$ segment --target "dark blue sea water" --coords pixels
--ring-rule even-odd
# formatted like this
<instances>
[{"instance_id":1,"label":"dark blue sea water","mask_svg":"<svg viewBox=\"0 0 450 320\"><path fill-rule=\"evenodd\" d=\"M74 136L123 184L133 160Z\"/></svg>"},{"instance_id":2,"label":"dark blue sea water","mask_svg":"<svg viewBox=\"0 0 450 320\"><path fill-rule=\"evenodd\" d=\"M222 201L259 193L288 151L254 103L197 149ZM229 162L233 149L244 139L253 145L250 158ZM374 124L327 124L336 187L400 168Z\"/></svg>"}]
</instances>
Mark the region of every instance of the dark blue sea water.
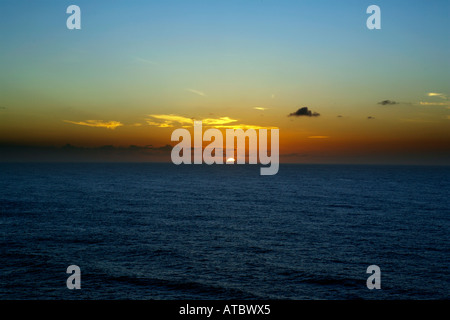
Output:
<instances>
[{"instance_id":1,"label":"dark blue sea water","mask_svg":"<svg viewBox=\"0 0 450 320\"><path fill-rule=\"evenodd\" d=\"M208 166L161 164L80 164L0 164L0 299L383 299L448 299L450 295L450 167L294 165L282 165L276 176L259 176L259 166ZM81 290L66 289L67 267L73 263L81 268ZM370 290L366 287L367 267L374 264L381 268L381 290Z\"/></svg>"}]
</instances>

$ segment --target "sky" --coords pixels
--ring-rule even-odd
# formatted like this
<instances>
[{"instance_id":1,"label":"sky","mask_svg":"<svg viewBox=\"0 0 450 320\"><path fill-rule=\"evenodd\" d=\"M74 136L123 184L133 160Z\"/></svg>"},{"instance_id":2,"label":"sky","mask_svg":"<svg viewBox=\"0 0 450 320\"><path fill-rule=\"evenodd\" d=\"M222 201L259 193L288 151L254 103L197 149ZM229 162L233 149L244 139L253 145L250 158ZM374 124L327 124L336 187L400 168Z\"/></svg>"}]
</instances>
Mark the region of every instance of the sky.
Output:
<instances>
[{"instance_id":1,"label":"sky","mask_svg":"<svg viewBox=\"0 0 450 320\"><path fill-rule=\"evenodd\" d=\"M9 0L0 2L0 144L2 160L36 159L37 155L46 153L49 159L80 159L95 152L95 159L121 159L120 154L126 154L125 160L148 161L166 159L174 142L169 138L175 128L192 127L193 120L203 120L205 127L228 128L280 128L280 160L284 162L317 163L450 164L450 1L283 1L250 0L232 1L132 1L35 1ZM81 30L68 30L66 8L73 3L81 8ZM381 10L381 30L369 30L366 25L368 5L377 4Z\"/></svg>"}]
</instances>

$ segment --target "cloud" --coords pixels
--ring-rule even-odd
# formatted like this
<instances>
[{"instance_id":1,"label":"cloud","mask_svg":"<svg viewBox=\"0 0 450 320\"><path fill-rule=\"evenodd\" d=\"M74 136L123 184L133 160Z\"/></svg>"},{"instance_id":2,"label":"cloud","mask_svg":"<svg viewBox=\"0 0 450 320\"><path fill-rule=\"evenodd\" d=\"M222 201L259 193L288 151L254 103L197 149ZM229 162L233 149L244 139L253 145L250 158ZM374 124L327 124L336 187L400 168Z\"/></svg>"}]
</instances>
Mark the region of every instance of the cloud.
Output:
<instances>
[{"instance_id":1,"label":"cloud","mask_svg":"<svg viewBox=\"0 0 450 320\"><path fill-rule=\"evenodd\" d=\"M227 129L241 129L245 130L250 129L275 129L278 127L265 127L256 125L242 124L229 124L232 123L236 122L239 120L228 118L230 117L222 117L217 119L213 119L209 118L201 120L203 125L204 126L208 126L216 128Z\"/></svg>"},{"instance_id":2,"label":"cloud","mask_svg":"<svg viewBox=\"0 0 450 320\"><path fill-rule=\"evenodd\" d=\"M253 107L253 109L258 110L264 111L268 109L269 108L259 107Z\"/></svg>"},{"instance_id":3,"label":"cloud","mask_svg":"<svg viewBox=\"0 0 450 320\"><path fill-rule=\"evenodd\" d=\"M214 125L215 128L228 129L244 129L242 130L252 129L256 130L261 129L278 129L278 127L267 127L255 125L240 124L237 124L233 125Z\"/></svg>"},{"instance_id":4,"label":"cloud","mask_svg":"<svg viewBox=\"0 0 450 320\"><path fill-rule=\"evenodd\" d=\"M160 162L166 162L170 161L170 153L172 149L172 145L151 146L153 145L138 146L134 145L126 146L120 146L106 145L94 147L88 147L76 146L69 144L62 146L38 146L16 145L0 145L0 152L2 155L2 161L6 160L11 161L55 161L68 162L79 161L110 162L122 161L131 162L147 162L151 161Z\"/></svg>"},{"instance_id":5,"label":"cloud","mask_svg":"<svg viewBox=\"0 0 450 320\"><path fill-rule=\"evenodd\" d=\"M419 104L423 106L450 106L450 102L448 102L448 98L446 94L433 92L430 92L426 94L429 97L435 97L440 98L444 100L447 100L447 102L439 102L435 100L436 101L420 101Z\"/></svg>"},{"instance_id":6,"label":"cloud","mask_svg":"<svg viewBox=\"0 0 450 320\"><path fill-rule=\"evenodd\" d=\"M124 126L121 122L115 121L106 121L108 122L101 120L89 120L77 122L76 121L62 120L65 122L80 125L94 127L104 128L108 129L113 130L120 126Z\"/></svg>"},{"instance_id":7,"label":"cloud","mask_svg":"<svg viewBox=\"0 0 450 320\"><path fill-rule=\"evenodd\" d=\"M384 100L379 102L378 103L378 104L385 105L393 105L398 104L400 103L395 101L389 100Z\"/></svg>"},{"instance_id":8,"label":"cloud","mask_svg":"<svg viewBox=\"0 0 450 320\"><path fill-rule=\"evenodd\" d=\"M139 62L141 62L147 64L154 65L158 65L158 63L151 60L146 59L139 57L134 57L135 60Z\"/></svg>"},{"instance_id":9,"label":"cloud","mask_svg":"<svg viewBox=\"0 0 450 320\"><path fill-rule=\"evenodd\" d=\"M166 115L162 114L162 115L153 114L148 116L153 119L145 119L148 125L151 125L163 128L172 127L176 125L186 128L191 127L194 123L194 119L185 117L172 114ZM256 125L240 124L230 124L239 121L228 117L221 117L219 118L215 118L195 119L201 121L204 127L211 127L223 129L266 129L270 128L273 129L277 127L265 127Z\"/></svg>"},{"instance_id":10,"label":"cloud","mask_svg":"<svg viewBox=\"0 0 450 320\"><path fill-rule=\"evenodd\" d=\"M203 125L220 125L229 123L239 121L228 117L220 117L222 118L215 119L211 118L203 119L202 121Z\"/></svg>"},{"instance_id":11,"label":"cloud","mask_svg":"<svg viewBox=\"0 0 450 320\"><path fill-rule=\"evenodd\" d=\"M197 95L203 96L207 96L206 95L204 92L193 89L187 88L188 89L184 89L187 91L193 93Z\"/></svg>"},{"instance_id":12,"label":"cloud","mask_svg":"<svg viewBox=\"0 0 450 320\"><path fill-rule=\"evenodd\" d=\"M421 119L416 119L411 118L407 119L400 119L400 121L410 123L436 123L436 121Z\"/></svg>"},{"instance_id":13,"label":"cloud","mask_svg":"<svg viewBox=\"0 0 450 320\"><path fill-rule=\"evenodd\" d=\"M420 101L419 104L423 106L447 106L450 104L447 102L428 102Z\"/></svg>"},{"instance_id":14,"label":"cloud","mask_svg":"<svg viewBox=\"0 0 450 320\"><path fill-rule=\"evenodd\" d=\"M448 100L447 95L441 93L437 93L431 92L426 94L430 97L437 97L447 100L447 98Z\"/></svg>"},{"instance_id":15,"label":"cloud","mask_svg":"<svg viewBox=\"0 0 450 320\"><path fill-rule=\"evenodd\" d=\"M309 155L305 153L300 153L294 152L296 153L281 154L280 157L308 157Z\"/></svg>"},{"instance_id":16,"label":"cloud","mask_svg":"<svg viewBox=\"0 0 450 320\"><path fill-rule=\"evenodd\" d=\"M316 112L313 112L306 107L301 107L303 108L300 108L295 112L289 114L288 116L290 117L294 116L297 117L302 116L315 117L320 116L320 114Z\"/></svg>"},{"instance_id":17,"label":"cloud","mask_svg":"<svg viewBox=\"0 0 450 320\"><path fill-rule=\"evenodd\" d=\"M372 116L368 116L367 119L372 120L370 119L374 119L376 118Z\"/></svg>"},{"instance_id":18,"label":"cloud","mask_svg":"<svg viewBox=\"0 0 450 320\"><path fill-rule=\"evenodd\" d=\"M337 115L338 118L342 118L344 116L340 115Z\"/></svg>"},{"instance_id":19,"label":"cloud","mask_svg":"<svg viewBox=\"0 0 450 320\"><path fill-rule=\"evenodd\" d=\"M193 123L193 119L185 117L172 114L159 114L161 115L155 114L151 114L153 115L148 115L154 119L145 119L148 125L156 126L164 128L165 127L172 127L176 124L181 125L189 124L189 125Z\"/></svg>"}]
</instances>

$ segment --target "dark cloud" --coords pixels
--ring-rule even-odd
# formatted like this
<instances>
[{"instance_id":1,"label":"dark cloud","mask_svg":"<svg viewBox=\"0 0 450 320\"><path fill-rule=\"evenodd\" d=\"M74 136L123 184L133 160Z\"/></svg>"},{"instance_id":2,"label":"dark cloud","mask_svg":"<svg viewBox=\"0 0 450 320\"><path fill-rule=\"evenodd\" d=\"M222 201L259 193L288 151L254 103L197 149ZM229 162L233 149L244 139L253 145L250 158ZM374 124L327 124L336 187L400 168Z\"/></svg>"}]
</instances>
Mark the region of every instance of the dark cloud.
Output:
<instances>
[{"instance_id":1,"label":"dark cloud","mask_svg":"<svg viewBox=\"0 0 450 320\"><path fill-rule=\"evenodd\" d=\"M385 100L378 102L378 104L383 105L392 105L399 104L398 102L390 100Z\"/></svg>"},{"instance_id":2,"label":"dark cloud","mask_svg":"<svg viewBox=\"0 0 450 320\"><path fill-rule=\"evenodd\" d=\"M339 118L340 118L344 117L341 115L336 116Z\"/></svg>"},{"instance_id":3,"label":"dark cloud","mask_svg":"<svg viewBox=\"0 0 450 320\"><path fill-rule=\"evenodd\" d=\"M372 116L368 116L367 119L372 120L370 119L374 119L376 118Z\"/></svg>"},{"instance_id":4,"label":"dark cloud","mask_svg":"<svg viewBox=\"0 0 450 320\"><path fill-rule=\"evenodd\" d=\"M281 154L280 157L308 157L309 155L305 153L290 153L286 154Z\"/></svg>"},{"instance_id":5,"label":"dark cloud","mask_svg":"<svg viewBox=\"0 0 450 320\"><path fill-rule=\"evenodd\" d=\"M320 116L320 114L316 112L313 112L306 107L301 107L303 108L300 108L295 112L289 114L288 116L290 117L294 116L297 117L302 116L315 117Z\"/></svg>"},{"instance_id":6,"label":"dark cloud","mask_svg":"<svg viewBox=\"0 0 450 320\"><path fill-rule=\"evenodd\" d=\"M172 149L172 145L165 145L156 147L151 145L141 146L131 145L127 147L123 147L108 145L93 147L84 147L67 144L61 147L51 146L0 145L0 153L2 156L0 162L7 161L86 161L128 161L132 162L147 161L166 161L170 160L170 153Z\"/></svg>"}]
</instances>

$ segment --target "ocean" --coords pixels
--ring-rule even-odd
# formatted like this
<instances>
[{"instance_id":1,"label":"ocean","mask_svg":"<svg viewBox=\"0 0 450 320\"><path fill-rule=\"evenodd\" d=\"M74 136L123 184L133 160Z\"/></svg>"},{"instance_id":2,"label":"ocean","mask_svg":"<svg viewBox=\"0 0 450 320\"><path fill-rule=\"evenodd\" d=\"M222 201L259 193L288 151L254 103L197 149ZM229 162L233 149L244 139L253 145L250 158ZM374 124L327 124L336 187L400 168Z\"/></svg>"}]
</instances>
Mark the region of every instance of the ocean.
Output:
<instances>
[{"instance_id":1,"label":"ocean","mask_svg":"<svg viewBox=\"0 0 450 320\"><path fill-rule=\"evenodd\" d=\"M278 174L271 176L260 176L260 165L181 165L149 163L1 163L0 168L0 299L90 299L94 300L127 299L137 300L216 299L351 300L450 299L450 167L349 165L281 165ZM81 271L81 290L69 290L66 285L68 265L78 265ZM372 264L380 267L381 289L368 289L366 281L370 274L365 271Z\"/></svg>"}]
</instances>

